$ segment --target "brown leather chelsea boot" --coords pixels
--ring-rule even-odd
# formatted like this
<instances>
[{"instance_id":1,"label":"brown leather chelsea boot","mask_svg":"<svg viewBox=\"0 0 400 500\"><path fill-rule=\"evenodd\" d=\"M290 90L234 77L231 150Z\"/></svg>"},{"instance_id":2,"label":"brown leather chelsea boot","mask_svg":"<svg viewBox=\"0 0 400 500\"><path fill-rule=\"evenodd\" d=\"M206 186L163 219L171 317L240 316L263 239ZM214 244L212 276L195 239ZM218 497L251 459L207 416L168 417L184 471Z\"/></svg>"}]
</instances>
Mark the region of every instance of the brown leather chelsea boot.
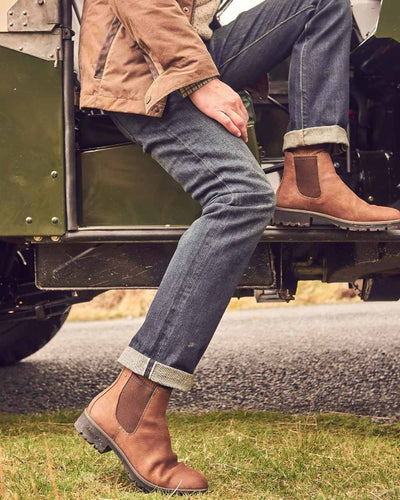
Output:
<instances>
[{"instance_id":1,"label":"brown leather chelsea boot","mask_svg":"<svg viewBox=\"0 0 400 500\"><path fill-rule=\"evenodd\" d=\"M285 153L284 172L282 181L277 192L277 204L273 223L288 226L333 225L344 229L355 230L380 230L391 229L400 227L400 211L393 208L371 205L359 198L340 178L337 174L330 155L324 147L315 146L313 147L299 148Z\"/></svg>"},{"instance_id":2,"label":"brown leather chelsea boot","mask_svg":"<svg viewBox=\"0 0 400 500\"><path fill-rule=\"evenodd\" d=\"M204 475L180 462L172 451L166 416L166 411L171 392L169 388L159 385L124 368L114 383L92 400L88 407L75 423L75 428L84 439L101 453L113 450L125 466L131 480L137 483L139 487L147 492L158 490L167 493L190 494L206 492L209 486Z\"/></svg>"}]
</instances>

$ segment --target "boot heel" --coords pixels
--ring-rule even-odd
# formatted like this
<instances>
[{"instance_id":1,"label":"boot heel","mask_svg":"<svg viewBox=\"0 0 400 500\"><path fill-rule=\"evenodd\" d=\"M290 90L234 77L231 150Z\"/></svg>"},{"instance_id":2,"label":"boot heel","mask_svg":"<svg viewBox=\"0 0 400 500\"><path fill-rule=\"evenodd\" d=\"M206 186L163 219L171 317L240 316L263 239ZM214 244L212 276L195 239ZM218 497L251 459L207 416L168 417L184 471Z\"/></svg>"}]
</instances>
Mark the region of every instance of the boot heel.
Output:
<instances>
[{"instance_id":1,"label":"boot heel","mask_svg":"<svg viewBox=\"0 0 400 500\"><path fill-rule=\"evenodd\" d=\"M85 410L74 424L76 430L89 444L94 446L97 451L102 454L111 451L107 438L94 426L87 416Z\"/></svg>"},{"instance_id":2,"label":"boot heel","mask_svg":"<svg viewBox=\"0 0 400 500\"><path fill-rule=\"evenodd\" d=\"M273 218L273 224L276 225L291 226L306 227L310 227L312 223L312 218L308 214L297 211L293 211L289 209L284 209L276 208Z\"/></svg>"}]
</instances>

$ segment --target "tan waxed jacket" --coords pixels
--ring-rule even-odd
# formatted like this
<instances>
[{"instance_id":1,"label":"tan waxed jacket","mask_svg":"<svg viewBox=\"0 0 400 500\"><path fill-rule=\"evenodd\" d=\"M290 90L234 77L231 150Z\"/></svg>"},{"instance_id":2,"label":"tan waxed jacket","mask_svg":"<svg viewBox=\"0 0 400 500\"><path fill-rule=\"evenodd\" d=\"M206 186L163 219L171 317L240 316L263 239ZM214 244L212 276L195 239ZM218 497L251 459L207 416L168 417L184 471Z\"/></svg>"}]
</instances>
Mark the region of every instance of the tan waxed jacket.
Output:
<instances>
[{"instance_id":1,"label":"tan waxed jacket","mask_svg":"<svg viewBox=\"0 0 400 500\"><path fill-rule=\"evenodd\" d=\"M161 118L164 110L168 94L182 87L206 78L220 75L202 40L191 25L196 0L85 0L84 4L80 37L79 60L81 83L80 107L100 108L106 110L144 114Z\"/></svg>"}]
</instances>

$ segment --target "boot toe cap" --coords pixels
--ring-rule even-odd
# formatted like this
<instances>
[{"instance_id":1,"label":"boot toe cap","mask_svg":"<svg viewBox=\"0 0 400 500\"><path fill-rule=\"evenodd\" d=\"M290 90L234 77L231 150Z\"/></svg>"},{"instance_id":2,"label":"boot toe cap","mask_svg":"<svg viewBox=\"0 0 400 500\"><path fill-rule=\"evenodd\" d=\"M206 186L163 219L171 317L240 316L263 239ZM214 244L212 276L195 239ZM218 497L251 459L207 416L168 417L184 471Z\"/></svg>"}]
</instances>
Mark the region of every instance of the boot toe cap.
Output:
<instances>
[{"instance_id":1,"label":"boot toe cap","mask_svg":"<svg viewBox=\"0 0 400 500\"><path fill-rule=\"evenodd\" d=\"M176 484L175 488L179 490L196 491L204 491L208 489L208 482L206 478L202 473L183 464L182 463L183 467L179 467L179 473L176 474L174 479L175 479Z\"/></svg>"},{"instance_id":2,"label":"boot toe cap","mask_svg":"<svg viewBox=\"0 0 400 500\"><path fill-rule=\"evenodd\" d=\"M376 214L380 220L389 221L387 222L394 221L400 221L400 211L396 209L388 207L386 207L376 206Z\"/></svg>"}]
</instances>

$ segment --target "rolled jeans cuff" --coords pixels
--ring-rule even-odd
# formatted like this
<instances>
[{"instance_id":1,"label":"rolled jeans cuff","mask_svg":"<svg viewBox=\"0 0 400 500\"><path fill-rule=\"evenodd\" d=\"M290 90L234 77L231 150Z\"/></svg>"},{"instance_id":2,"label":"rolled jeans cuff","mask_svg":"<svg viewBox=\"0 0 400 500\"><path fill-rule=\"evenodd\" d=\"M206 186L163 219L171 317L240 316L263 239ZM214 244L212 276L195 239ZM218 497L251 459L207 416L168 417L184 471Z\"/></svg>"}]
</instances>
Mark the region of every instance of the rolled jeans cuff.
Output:
<instances>
[{"instance_id":1,"label":"rolled jeans cuff","mask_svg":"<svg viewBox=\"0 0 400 500\"><path fill-rule=\"evenodd\" d=\"M304 129L289 131L284 135L283 151L290 149L307 146L310 146L329 143L332 148L332 154L339 154L346 151L349 146L349 142L347 132L341 127L337 125L331 126L312 127Z\"/></svg>"},{"instance_id":2,"label":"rolled jeans cuff","mask_svg":"<svg viewBox=\"0 0 400 500\"><path fill-rule=\"evenodd\" d=\"M184 392L189 391L192 387L194 378L193 374L165 365L148 357L129 346L128 345L119 357L118 362L135 373L145 377L159 384L172 388L178 389Z\"/></svg>"}]
</instances>

